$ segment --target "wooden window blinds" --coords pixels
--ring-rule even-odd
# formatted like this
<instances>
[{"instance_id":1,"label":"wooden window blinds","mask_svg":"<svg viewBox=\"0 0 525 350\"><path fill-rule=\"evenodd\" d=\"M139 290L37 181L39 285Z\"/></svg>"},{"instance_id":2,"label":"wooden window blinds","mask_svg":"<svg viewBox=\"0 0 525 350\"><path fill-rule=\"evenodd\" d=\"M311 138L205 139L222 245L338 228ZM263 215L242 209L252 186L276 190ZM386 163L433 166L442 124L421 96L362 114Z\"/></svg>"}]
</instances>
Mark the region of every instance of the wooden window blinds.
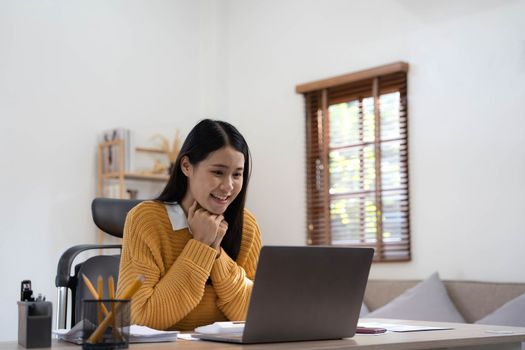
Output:
<instances>
[{"instance_id":1,"label":"wooden window blinds","mask_svg":"<svg viewBox=\"0 0 525 350\"><path fill-rule=\"evenodd\" d=\"M374 261L407 261L411 259L409 220L407 95L407 81L408 63L399 62L342 76L296 86L296 92L303 94L305 98L306 114L307 240L309 245L341 245L375 247Z\"/></svg>"}]
</instances>

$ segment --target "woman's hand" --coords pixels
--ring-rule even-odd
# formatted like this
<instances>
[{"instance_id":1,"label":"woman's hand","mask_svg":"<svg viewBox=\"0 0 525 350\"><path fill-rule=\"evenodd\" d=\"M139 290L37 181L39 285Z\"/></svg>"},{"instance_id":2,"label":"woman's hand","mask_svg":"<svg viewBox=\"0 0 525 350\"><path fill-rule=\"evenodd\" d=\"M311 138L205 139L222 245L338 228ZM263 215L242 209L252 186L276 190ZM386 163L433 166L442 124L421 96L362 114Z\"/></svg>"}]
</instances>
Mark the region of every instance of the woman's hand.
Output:
<instances>
[{"instance_id":1,"label":"woman's hand","mask_svg":"<svg viewBox=\"0 0 525 350\"><path fill-rule=\"evenodd\" d=\"M219 228L224 218L222 215L217 215L209 213L208 211L200 207L196 201L195 201L188 210L188 224L194 239L203 243L209 246L213 246L219 235ZM225 231L223 232L220 239L221 241Z\"/></svg>"},{"instance_id":2,"label":"woman's hand","mask_svg":"<svg viewBox=\"0 0 525 350\"><path fill-rule=\"evenodd\" d=\"M217 233L216 238L211 247L216 249L219 255L220 253L220 245L225 234L226 234L228 228L228 224L224 219L220 222L219 227Z\"/></svg>"}]
</instances>

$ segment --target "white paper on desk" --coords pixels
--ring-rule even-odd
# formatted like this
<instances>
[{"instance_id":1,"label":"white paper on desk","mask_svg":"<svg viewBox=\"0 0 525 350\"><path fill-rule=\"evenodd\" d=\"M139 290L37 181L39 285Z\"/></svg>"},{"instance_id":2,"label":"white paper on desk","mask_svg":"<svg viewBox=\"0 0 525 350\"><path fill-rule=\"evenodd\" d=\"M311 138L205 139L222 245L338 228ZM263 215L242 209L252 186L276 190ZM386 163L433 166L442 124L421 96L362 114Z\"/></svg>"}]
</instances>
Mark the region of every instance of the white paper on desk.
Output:
<instances>
[{"instance_id":1,"label":"white paper on desk","mask_svg":"<svg viewBox=\"0 0 525 350\"><path fill-rule=\"evenodd\" d=\"M60 329L52 330L52 334L56 336L57 338L58 339L70 342L77 344L82 344L83 325L83 321L79 321L75 326L70 329Z\"/></svg>"},{"instance_id":2,"label":"white paper on desk","mask_svg":"<svg viewBox=\"0 0 525 350\"><path fill-rule=\"evenodd\" d=\"M191 341L201 341L201 339L195 338L191 336L196 333L180 333L179 335L178 333L178 338Z\"/></svg>"},{"instance_id":3,"label":"white paper on desk","mask_svg":"<svg viewBox=\"0 0 525 350\"><path fill-rule=\"evenodd\" d=\"M410 325L396 324L386 323L370 322L368 323L359 323L358 326L367 327L371 327L384 328L388 331L395 332L409 332L424 331L441 330L454 329L450 327L436 327L432 326L414 325Z\"/></svg>"},{"instance_id":4,"label":"white paper on desk","mask_svg":"<svg viewBox=\"0 0 525 350\"><path fill-rule=\"evenodd\" d=\"M211 324L195 328L195 332L203 334L236 334L243 333L245 322L241 321L224 321L220 322L215 322Z\"/></svg>"},{"instance_id":5,"label":"white paper on desk","mask_svg":"<svg viewBox=\"0 0 525 350\"><path fill-rule=\"evenodd\" d=\"M176 341L179 333L178 331L163 331L154 329L144 326L134 325L130 325L130 343L158 342L163 342Z\"/></svg>"},{"instance_id":6,"label":"white paper on desk","mask_svg":"<svg viewBox=\"0 0 525 350\"><path fill-rule=\"evenodd\" d=\"M176 341L179 331L162 331L150 328L145 326L131 325L130 328L129 342L132 343L165 342L169 342ZM69 330L65 329L61 329L53 330L52 333L59 339L78 344L82 344L83 326L82 320Z\"/></svg>"}]
</instances>

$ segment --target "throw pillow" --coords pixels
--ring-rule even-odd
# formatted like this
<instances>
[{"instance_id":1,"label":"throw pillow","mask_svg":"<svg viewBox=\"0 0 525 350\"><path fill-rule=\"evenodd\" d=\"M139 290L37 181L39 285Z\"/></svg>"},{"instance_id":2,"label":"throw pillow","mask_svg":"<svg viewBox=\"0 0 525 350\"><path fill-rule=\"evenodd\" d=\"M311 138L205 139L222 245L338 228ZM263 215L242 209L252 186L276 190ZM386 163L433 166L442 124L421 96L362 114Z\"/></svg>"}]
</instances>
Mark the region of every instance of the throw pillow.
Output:
<instances>
[{"instance_id":1,"label":"throw pillow","mask_svg":"<svg viewBox=\"0 0 525 350\"><path fill-rule=\"evenodd\" d=\"M365 303L363 301L360 311L359 317L362 317L368 314L369 314L370 311L369 310Z\"/></svg>"},{"instance_id":2,"label":"throw pillow","mask_svg":"<svg viewBox=\"0 0 525 350\"><path fill-rule=\"evenodd\" d=\"M449 297L445 287L439 277L436 271L427 279L408 290L387 304L367 314L364 318L388 318L429 321L448 322L457 322L464 323L465 321L452 302Z\"/></svg>"},{"instance_id":3,"label":"throw pillow","mask_svg":"<svg viewBox=\"0 0 525 350\"><path fill-rule=\"evenodd\" d=\"M475 322L477 324L499 325L508 326L525 327L525 293L508 302L496 310L494 312ZM522 350L525 350L525 342L522 342Z\"/></svg>"},{"instance_id":4,"label":"throw pillow","mask_svg":"<svg viewBox=\"0 0 525 350\"><path fill-rule=\"evenodd\" d=\"M523 294L508 302L492 313L477 321L474 323L478 324L499 325L508 326L525 327L525 294Z\"/></svg>"}]
</instances>

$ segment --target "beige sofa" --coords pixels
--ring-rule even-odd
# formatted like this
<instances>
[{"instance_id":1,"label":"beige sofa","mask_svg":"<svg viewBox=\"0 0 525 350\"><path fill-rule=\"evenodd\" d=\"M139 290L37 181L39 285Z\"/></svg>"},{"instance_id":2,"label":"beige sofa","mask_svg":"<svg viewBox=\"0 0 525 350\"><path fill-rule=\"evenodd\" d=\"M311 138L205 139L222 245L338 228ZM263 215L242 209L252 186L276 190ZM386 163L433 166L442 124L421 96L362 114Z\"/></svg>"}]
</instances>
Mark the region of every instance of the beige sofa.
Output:
<instances>
[{"instance_id":1,"label":"beige sofa","mask_svg":"<svg viewBox=\"0 0 525 350\"><path fill-rule=\"evenodd\" d=\"M483 282L453 281L445 281L444 282L450 298L464 318L467 322L472 323L482 318L491 313L507 302L517 297L525 292L525 283L505 283ZM364 301L371 312L386 304L401 294L406 290L417 285L420 281L410 280L369 280L365 293Z\"/></svg>"}]
</instances>

